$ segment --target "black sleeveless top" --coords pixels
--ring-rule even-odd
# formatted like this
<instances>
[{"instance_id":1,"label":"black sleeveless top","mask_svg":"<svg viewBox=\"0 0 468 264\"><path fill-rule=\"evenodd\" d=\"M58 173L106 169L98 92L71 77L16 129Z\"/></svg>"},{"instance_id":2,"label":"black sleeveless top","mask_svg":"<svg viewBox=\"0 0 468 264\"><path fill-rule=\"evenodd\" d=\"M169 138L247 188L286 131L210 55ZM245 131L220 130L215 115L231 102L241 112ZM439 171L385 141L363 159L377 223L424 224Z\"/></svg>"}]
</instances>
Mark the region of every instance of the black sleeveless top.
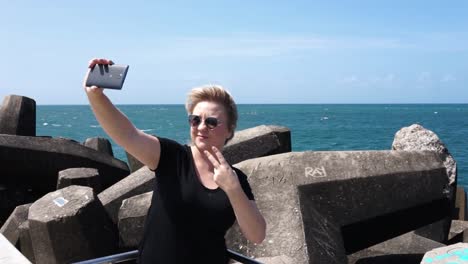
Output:
<instances>
[{"instance_id":1,"label":"black sleeveless top","mask_svg":"<svg viewBox=\"0 0 468 264\"><path fill-rule=\"evenodd\" d=\"M153 264L211 263L215 264L228 263L224 237L226 232L233 224L235 220L233 209L225 192L220 188L212 190L205 187L198 179L190 147L165 138L158 138L161 145L161 154L158 167L155 171L156 177L152 201L146 220L144 236L140 244L138 263ZM241 185L246 195L250 200L254 199L247 177L243 172L233 167L237 174Z\"/></svg>"}]
</instances>

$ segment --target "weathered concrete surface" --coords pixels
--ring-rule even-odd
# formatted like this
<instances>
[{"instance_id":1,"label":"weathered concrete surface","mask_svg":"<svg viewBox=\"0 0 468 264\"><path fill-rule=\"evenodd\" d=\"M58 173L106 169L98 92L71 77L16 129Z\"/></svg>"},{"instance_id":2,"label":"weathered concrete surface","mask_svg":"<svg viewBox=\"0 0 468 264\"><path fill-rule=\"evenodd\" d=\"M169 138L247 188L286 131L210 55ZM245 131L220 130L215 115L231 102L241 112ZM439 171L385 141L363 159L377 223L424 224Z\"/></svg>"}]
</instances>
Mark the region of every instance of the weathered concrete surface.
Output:
<instances>
[{"instance_id":1,"label":"weathered concrete surface","mask_svg":"<svg viewBox=\"0 0 468 264\"><path fill-rule=\"evenodd\" d=\"M33 263L35 263L34 252L32 244L31 237L29 231L29 222L28 220L24 222L19 226L19 232L20 236L19 237L19 247L21 252L27 259Z\"/></svg>"},{"instance_id":2,"label":"weathered concrete surface","mask_svg":"<svg viewBox=\"0 0 468 264\"><path fill-rule=\"evenodd\" d=\"M365 258L361 259L354 264L420 264L423 257L423 254L392 254L390 255L385 255Z\"/></svg>"},{"instance_id":3,"label":"weathered concrete surface","mask_svg":"<svg viewBox=\"0 0 468 264\"><path fill-rule=\"evenodd\" d=\"M468 221L458 220L454 220L451 222L451 226L448 240L448 244L453 244L461 242L468 243Z\"/></svg>"},{"instance_id":4,"label":"weathered concrete surface","mask_svg":"<svg viewBox=\"0 0 468 264\"><path fill-rule=\"evenodd\" d=\"M410 125L412 126L401 128L395 135L391 150L406 151L434 151L439 154L446 168L450 186L456 189L457 175L457 167L455 161L443 142L439 138L435 133L417 124Z\"/></svg>"},{"instance_id":5,"label":"weathered concrete surface","mask_svg":"<svg viewBox=\"0 0 468 264\"><path fill-rule=\"evenodd\" d=\"M256 259L255 260L261 263L268 264L295 264L295 262L290 258L286 256L277 256L273 257L267 257ZM234 262L234 264L242 264L239 262Z\"/></svg>"},{"instance_id":6,"label":"weathered concrete surface","mask_svg":"<svg viewBox=\"0 0 468 264\"><path fill-rule=\"evenodd\" d=\"M2 176L0 183L18 188L23 187L31 190L36 193L43 194L56 189L58 175L59 171L70 168L80 167L97 168L101 178L103 188L106 188L129 174L128 166L125 162L103 154L97 151L67 140L42 137L31 137L7 135L0 135L0 160L9 166L2 167Z\"/></svg>"},{"instance_id":7,"label":"weathered concrete surface","mask_svg":"<svg viewBox=\"0 0 468 264\"><path fill-rule=\"evenodd\" d=\"M444 188L447 196L453 205L455 204L455 200L457 180L457 167L455 161L444 144L435 133L417 124L412 124L414 125L400 129L395 135L392 147L393 150L402 151L433 151L439 154L446 168L448 180L448 185ZM446 243L448 230L450 229L451 216L448 216L447 218L417 230L415 232L420 235L442 243Z\"/></svg>"},{"instance_id":8,"label":"weathered concrete surface","mask_svg":"<svg viewBox=\"0 0 468 264\"><path fill-rule=\"evenodd\" d=\"M140 169L145 166L143 163L142 163L137 159L133 156L127 152L125 152L127 157L128 163L131 173L138 171Z\"/></svg>"},{"instance_id":9,"label":"weathered concrete surface","mask_svg":"<svg viewBox=\"0 0 468 264\"><path fill-rule=\"evenodd\" d=\"M102 191L102 186L101 181L98 170L93 168L71 168L64 170L60 171L57 183L57 189L64 188L73 185L77 185L91 187L96 194Z\"/></svg>"},{"instance_id":10,"label":"weathered concrete surface","mask_svg":"<svg viewBox=\"0 0 468 264\"><path fill-rule=\"evenodd\" d=\"M9 242L4 236L0 234L0 262L2 263L15 264L29 264L31 263L11 244Z\"/></svg>"},{"instance_id":11,"label":"weathered concrete surface","mask_svg":"<svg viewBox=\"0 0 468 264\"><path fill-rule=\"evenodd\" d=\"M234 138L224 147L223 152L224 157L231 165L248 159L283 153L291 151L291 134L289 129L285 127L268 125L270 126L262 125L259 126L243 130L236 132Z\"/></svg>"},{"instance_id":12,"label":"weathered concrete surface","mask_svg":"<svg viewBox=\"0 0 468 264\"><path fill-rule=\"evenodd\" d=\"M460 220L468 220L467 213L467 200L466 193L463 187L459 186L457 186L456 192L455 207L455 211L453 217L453 219Z\"/></svg>"},{"instance_id":13,"label":"weathered concrete surface","mask_svg":"<svg viewBox=\"0 0 468 264\"><path fill-rule=\"evenodd\" d=\"M4 235L10 242L11 244L16 245L18 241L20 235L19 232L19 226L24 222L27 220L28 216L29 206L30 208L31 204L24 204L26 205L21 205L16 207L10 216L3 225L0 229L0 233Z\"/></svg>"},{"instance_id":14,"label":"weathered concrete surface","mask_svg":"<svg viewBox=\"0 0 468 264\"><path fill-rule=\"evenodd\" d=\"M434 241L418 235L413 232L409 232L402 235L391 239L363 250L354 253L348 256L348 263L351 264L362 262L366 259L377 259L376 257L382 256L395 255L400 255L399 258L403 262L405 256L409 257L406 261L412 260L414 255L419 255L420 257L419 261L426 252L436 248L445 246L444 244Z\"/></svg>"},{"instance_id":15,"label":"weathered concrete surface","mask_svg":"<svg viewBox=\"0 0 468 264\"><path fill-rule=\"evenodd\" d=\"M123 200L122 204L119 211L118 218L119 240L120 238L119 247L122 248L137 248L143 236L144 232L144 227L146 219L147 214L150 206L153 192L152 191L143 194L134 196L130 198Z\"/></svg>"},{"instance_id":16,"label":"weathered concrete surface","mask_svg":"<svg viewBox=\"0 0 468 264\"><path fill-rule=\"evenodd\" d=\"M2 104L0 108L0 134L20 135L25 136L36 136L36 102L32 99L24 96L14 95L7 95L4 99Z\"/></svg>"},{"instance_id":17,"label":"weathered concrete surface","mask_svg":"<svg viewBox=\"0 0 468 264\"><path fill-rule=\"evenodd\" d=\"M248 160L234 165L248 175L250 183L255 193L258 206L266 219L268 228L265 242L257 246L247 243L234 227L227 237L228 247L245 255L259 257L284 255L292 258L295 263L346 263L348 255L438 220L450 213L446 195L443 191L448 182L445 168L439 156L433 152L377 151L344 151L340 152L299 152L282 154Z\"/></svg>"},{"instance_id":18,"label":"weathered concrete surface","mask_svg":"<svg viewBox=\"0 0 468 264\"><path fill-rule=\"evenodd\" d=\"M155 175L146 165L137 171L131 174L125 178L100 193L98 196L101 202L114 223L117 225L118 221L118 216L119 210L123 200L131 197L137 195L145 193L153 190Z\"/></svg>"},{"instance_id":19,"label":"weathered concrete surface","mask_svg":"<svg viewBox=\"0 0 468 264\"><path fill-rule=\"evenodd\" d=\"M102 153L104 153L113 157L114 156L113 153L112 146L109 140L105 138L98 137L94 137L92 138L87 138L83 143L84 146L91 148L98 151Z\"/></svg>"},{"instance_id":20,"label":"weathered concrete surface","mask_svg":"<svg viewBox=\"0 0 468 264\"><path fill-rule=\"evenodd\" d=\"M33 247L36 263L67 263L90 259L108 255L115 253L117 248L117 232L116 228L106 214L104 209L91 188L82 186L72 186L49 193L32 204L29 211L29 231Z\"/></svg>"}]
</instances>

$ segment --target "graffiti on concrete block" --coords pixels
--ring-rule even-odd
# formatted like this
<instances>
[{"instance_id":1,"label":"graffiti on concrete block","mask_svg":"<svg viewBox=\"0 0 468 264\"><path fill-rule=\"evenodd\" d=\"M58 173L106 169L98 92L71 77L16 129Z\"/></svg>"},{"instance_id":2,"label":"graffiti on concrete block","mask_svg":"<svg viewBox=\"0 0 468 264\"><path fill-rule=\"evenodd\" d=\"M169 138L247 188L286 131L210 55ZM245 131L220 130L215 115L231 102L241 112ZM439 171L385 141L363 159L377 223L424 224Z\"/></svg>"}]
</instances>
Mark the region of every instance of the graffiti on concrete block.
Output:
<instances>
[{"instance_id":1,"label":"graffiti on concrete block","mask_svg":"<svg viewBox=\"0 0 468 264\"><path fill-rule=\"evenodd\" d=\"M327 175L325 168L322 166L320 167L306 167L305 170L305 177L307 178L311 177L316 178L326 177Z\"/></svg>"}]
</instances>

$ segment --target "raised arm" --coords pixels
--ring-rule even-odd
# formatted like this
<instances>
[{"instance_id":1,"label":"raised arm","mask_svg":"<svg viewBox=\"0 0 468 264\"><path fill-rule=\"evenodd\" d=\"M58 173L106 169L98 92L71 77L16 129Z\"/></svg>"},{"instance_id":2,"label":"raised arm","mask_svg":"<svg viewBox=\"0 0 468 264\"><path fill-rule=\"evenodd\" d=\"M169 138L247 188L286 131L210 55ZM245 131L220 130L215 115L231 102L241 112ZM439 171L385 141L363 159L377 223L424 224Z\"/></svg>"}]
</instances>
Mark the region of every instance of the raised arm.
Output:
<instances>
[{"instance_id":1,"label":"raised arm","mask_svg":"<svg viewBox=\"0 0 468 264\"><path fill-rule=\"evenodd\" d=\"M151 169L156 169L158 165L160 156L160 144L158 138L143 132L135 127L130 121L120 110L116 108L106 95L103 93L103 89L95 86L89 87L85 85L87 76L92 68L97 64L113 64L112 61L105 59L94 59L89 62L89 69L86 75L83 85L92 109L99 123L103 129L114 141L125 149L125 150Z\"/></svg>"}]
</instances>

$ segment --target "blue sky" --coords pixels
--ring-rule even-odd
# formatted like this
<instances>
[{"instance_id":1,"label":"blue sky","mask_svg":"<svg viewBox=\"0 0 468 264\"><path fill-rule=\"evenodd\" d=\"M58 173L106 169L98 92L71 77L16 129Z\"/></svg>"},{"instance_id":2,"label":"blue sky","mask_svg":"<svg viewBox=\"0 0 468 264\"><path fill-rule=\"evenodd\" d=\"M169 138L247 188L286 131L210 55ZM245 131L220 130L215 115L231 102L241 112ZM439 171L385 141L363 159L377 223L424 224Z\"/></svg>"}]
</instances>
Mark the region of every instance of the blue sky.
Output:
<instances>
[{"instance_id":1,"label":"blue sky","mask_svg":"<svg viewBox=\"0 0 468 264\"><path fill-rule=\"evenodd\" d=\"M108 57L119 63L131 65L124 88L120 91L105 91L115 104L184 104L186 94L191 87L209 83L221 84L231 91L238 103L468 103L468 2L464 1L249 1L53 1L0 1L0 98L11 93L35 98L37 104L88 104L81 84L88 60L94 57Z\"/></svg>"}]
</instances>

